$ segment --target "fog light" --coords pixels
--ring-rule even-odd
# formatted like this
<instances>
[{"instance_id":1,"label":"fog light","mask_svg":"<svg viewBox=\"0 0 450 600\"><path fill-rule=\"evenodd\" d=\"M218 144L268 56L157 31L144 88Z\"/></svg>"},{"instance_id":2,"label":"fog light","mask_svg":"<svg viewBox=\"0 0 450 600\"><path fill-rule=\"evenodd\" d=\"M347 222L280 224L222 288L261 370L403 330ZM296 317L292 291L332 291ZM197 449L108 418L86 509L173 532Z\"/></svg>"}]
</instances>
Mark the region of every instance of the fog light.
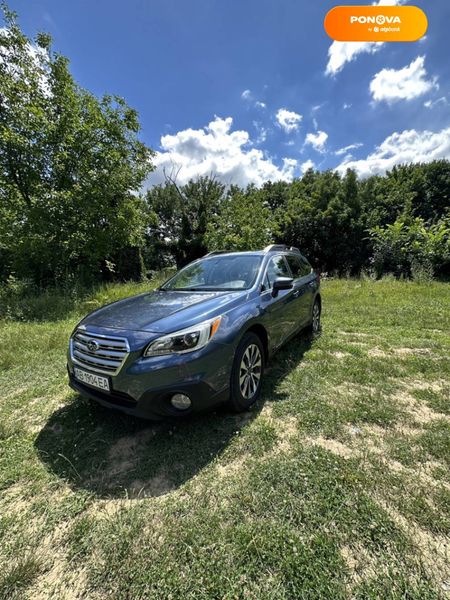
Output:
<instances>
[{"instance_id":1,"label":"fog light","mask_svg":"<svg viewBox=\"0 0 450 600\"><path fill-rule=\"evenodd\" d=\"M191 407L191 402L190 397L184 394L178 393L172 396L171 401L172 406L180 410L186 410Z\"/></svg>"}]
</instances>

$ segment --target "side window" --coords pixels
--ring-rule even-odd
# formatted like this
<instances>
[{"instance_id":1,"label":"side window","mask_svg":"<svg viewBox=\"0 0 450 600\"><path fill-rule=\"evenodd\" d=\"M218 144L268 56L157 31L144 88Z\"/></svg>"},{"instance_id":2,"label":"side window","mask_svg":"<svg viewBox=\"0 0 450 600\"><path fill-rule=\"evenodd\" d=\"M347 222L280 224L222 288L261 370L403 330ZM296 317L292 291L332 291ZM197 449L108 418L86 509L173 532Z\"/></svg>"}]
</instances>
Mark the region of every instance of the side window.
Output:
<instances>
[{"instance_id":1,"label":"side window","mask_svg":"<svg viewBox=\"0 0 450 600\"><path fill-rule=\"evenodd\" d=\"M290 277L290 272L289 274L288 268L283 256L279 255L272 258L270 260L267 267L266 281L265 283L268 289L272 288L274 280L279 277Z\"/></svg>"},{"instance_id":2,"label":"side window","mask_svg":"<svg viewBox=\"0 0 450 600\"><path fill-rule=\"evenodd\" d=\"M294 279L298 279L304 275L304 269L303 264L299 257L292 255L287 255L286 258Z\"/></svg>"},{"instance_id":3,"label":"side window","mask_svg":"<svg viewBox=\"0 0 450 600\"><path fill-rule=\"evenodd\" d=\"M302 275L300 276L305 276L310 274L312 270L312 266L311 265L306 258L302 256L301 258L302 270Z\"/></svg>"}]
</instances>

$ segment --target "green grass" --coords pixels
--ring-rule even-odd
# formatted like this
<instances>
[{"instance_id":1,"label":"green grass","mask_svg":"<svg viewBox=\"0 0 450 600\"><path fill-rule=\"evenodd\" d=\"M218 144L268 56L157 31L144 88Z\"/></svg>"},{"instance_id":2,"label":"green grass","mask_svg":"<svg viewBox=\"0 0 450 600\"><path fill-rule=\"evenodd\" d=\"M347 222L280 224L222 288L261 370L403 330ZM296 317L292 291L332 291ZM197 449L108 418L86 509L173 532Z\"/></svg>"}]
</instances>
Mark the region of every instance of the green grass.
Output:
<instances>
[{"instance_id":1,"label":"green grass","mask_svg":"<svg viewBox=\"0 0 450 600\"><path fill-rule=\"evenodd\" d=\"M323 334L314 341L302 335L291 341L270 363L260 404L244 415L234 415L225 408L181 422L149 423L103 409L79 397L66 386L65 355L68 336L79 318L87 311L115 299L145 290L148 284L109 285L87 295L28 298L14 305L0 325L0 522L0 598L143 598L352 599L443 599L450 588L448 541L450 533L450 394L449 284L400 282L388 279L377 282L366 280L333 280L323 282Z\"/></svg>"}]
</instances>

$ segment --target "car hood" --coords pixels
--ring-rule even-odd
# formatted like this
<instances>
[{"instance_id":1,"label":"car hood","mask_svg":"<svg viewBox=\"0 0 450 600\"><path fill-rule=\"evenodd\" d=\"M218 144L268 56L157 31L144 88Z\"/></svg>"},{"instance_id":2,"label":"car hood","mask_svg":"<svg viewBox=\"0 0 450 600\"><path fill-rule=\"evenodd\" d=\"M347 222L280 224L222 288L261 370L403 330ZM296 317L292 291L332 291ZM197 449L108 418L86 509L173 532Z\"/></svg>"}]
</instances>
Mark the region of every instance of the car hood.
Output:
<instances>
[{"instance_id":1,"label":"car hood","mask_svg":"<svg viewBox=\"0 0 450 600\"><path fill-rule=\"evenodd\" d=\"M135 331L162 332L169 332L177 330L216 316L226 307L246 295L246 291L231 292L227 291L202 292L154 291L118 301L100 308L83 319L79 325Z\"/></svg>"}]
</instances>

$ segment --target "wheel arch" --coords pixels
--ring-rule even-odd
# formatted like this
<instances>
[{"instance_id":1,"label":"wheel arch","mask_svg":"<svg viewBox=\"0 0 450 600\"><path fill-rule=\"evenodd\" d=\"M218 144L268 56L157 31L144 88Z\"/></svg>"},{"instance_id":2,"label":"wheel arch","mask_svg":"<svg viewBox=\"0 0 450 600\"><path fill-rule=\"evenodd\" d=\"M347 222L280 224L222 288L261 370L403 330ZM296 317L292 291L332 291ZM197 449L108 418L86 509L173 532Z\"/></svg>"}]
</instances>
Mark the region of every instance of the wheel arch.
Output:
<instances>
[{"instance_id":1,"label":"wheel arch","mask_svg":"<svg viewBox=\"0 0 450 600\"><path fill-rule=\"evenodd\" d=\"M248 328L244 331L243 335L250 332L255 333L260 339L263 345L264 353L264 360L266 364L269 357L269 342L268 335L267 331L263 325L259 323L255 323Z\"/></svg>"},{"instance_id":2,"label":"wheel arch","mask_svg":"<svg viewBox=\"0 0 450 600\"><path fill-rule=\"evenodd\" d=\"M316 296L315 301L317 300L319 304L320 312L322 309L322 300L320 292L318 292Z\"/></svg>"}]
</instances>

